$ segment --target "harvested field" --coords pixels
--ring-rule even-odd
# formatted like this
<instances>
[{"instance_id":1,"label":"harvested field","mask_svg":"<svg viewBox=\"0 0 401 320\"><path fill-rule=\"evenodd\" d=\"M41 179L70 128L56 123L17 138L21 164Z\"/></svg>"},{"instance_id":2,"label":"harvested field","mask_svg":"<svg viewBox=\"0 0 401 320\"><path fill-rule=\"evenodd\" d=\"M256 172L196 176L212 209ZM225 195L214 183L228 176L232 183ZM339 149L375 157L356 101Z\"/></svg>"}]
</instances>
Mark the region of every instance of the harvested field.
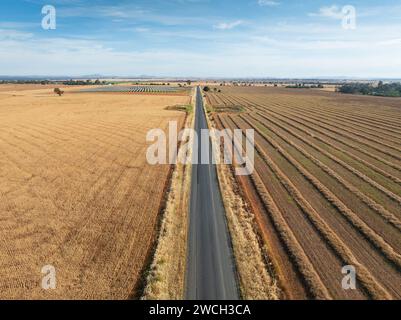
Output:
<instances>
[{"instance_id":1,"label":"harvested field","mask_svg":"<svg viewBox=\"0 0 401 320\"><path fill-rule=\"evenodd\" d=\"M314 90L296 90L265 87L223 88L223 93L207 93L207 101L215 122L226 128L255 129L255 173L249 177L237 177L237 181L253 211L269 256L272 260L285 297L291 299L315 298L320 299L401 299L401 100L393 98L346 96L336 93ZM357 290L343 290L342 285L342 266L353 265L357 272ZM233 108L242 110L234 113Z\"/></svg>"},{"instance_id":2,"label":"harvested field","mask_svg":"<svg viewBox=\"0 0 401 320\"><path fill-rule=\"evenodd\" d=\"M150 166L146 160L146 133L153 128L167 129L168 121L177 120L182 127L185 120L185 112L164 110L168 105L190 104L190 96L124 95L110 95L99 93L66 94L61 97L55 96L50 88L36 91L22 91L20 96L0 95L0 197L0 298L38 299L124 299L136 296L142 273L150 261L149 256L153 249L158 221L158 214L162 208L165 191L171 171L170 166ZM40 285L43 275L40 270L46 265L52 265L56 268L57 290L43 290Z\"/></svg>"},{"instance_id":3,"label":"harvested field","mask_svg":"<svg viewBox=\"0 0 401 320\"><path fill-rule=\"evenodd\" d=\"M57 85L52 85L28 84L0 84L0 92L6 92L15 91L13 92L32 90L36 90L53 88Z\"/></svg>"}]
</instances>

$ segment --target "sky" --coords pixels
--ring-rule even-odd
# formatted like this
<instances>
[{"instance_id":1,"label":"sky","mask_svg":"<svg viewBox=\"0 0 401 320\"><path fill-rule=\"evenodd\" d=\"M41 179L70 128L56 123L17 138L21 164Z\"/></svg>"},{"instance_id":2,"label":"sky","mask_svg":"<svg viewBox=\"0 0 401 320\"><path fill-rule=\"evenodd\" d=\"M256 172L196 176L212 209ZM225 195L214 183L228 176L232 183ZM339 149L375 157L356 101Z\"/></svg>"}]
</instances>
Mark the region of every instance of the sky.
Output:
<instances>
[{"instance_id":1,"label":"sky","mask_svg":"<svg viewBox=\"0 0 401 320\"><path fill-rule=\"evenodd\" d=\"M150 75L165 77L357 77L366 78L401 78L401 1L387 0L334 0L240 0L115 0L0 0L0 75L19 75L78 76L94 74L124 76ZM43 14L42 7L52 5L55 9L56 29L46 29L42 27Z\"/></svg>"}]
</instances>

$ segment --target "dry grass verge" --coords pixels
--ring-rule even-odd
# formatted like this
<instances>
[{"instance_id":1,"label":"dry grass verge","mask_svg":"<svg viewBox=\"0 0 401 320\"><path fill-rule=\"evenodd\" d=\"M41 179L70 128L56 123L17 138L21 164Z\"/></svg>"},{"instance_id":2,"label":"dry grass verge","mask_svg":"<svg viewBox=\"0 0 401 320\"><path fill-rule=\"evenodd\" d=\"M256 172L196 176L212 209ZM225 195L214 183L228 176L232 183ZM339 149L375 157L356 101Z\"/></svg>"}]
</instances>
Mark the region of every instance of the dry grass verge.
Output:
<instances>
[{"instance_id":1,"label":"dry grass verge","mask_svg":"<svg viewBox=\"0 0 401 320\"><path fill-rule=\"evenodd\" d=\"M239 275L241 291L243 298L250 300L279 300L281 293L271 263L268 258L263 253L254 227L255 223L253 216L247 205L239 194L235 190L235 182L232 171L225 165L218 165L217 170L220 187L222 191L224 204L229 225Z\"/></svg>"}]
</instances>

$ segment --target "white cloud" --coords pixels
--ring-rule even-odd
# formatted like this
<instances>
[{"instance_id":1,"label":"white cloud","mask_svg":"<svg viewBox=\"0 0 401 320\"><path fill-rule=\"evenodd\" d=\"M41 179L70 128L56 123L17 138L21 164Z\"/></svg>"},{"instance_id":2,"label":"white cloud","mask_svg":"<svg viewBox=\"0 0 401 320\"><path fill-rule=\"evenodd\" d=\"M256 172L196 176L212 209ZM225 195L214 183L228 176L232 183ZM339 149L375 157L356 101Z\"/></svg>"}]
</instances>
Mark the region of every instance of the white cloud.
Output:
<instances>
[{"instance_id":1,"label":"white cloud","mask_svg":"<svg viewBox=\"0 0 401 320\"><path fill-rule=\"evenodd\" d=\"M398 21L363 24L351 33L329 23L322 23L318 20L309 23L289 22L274 23L243 20L233 21L224 21L217 17L207 23L209 28L203 28L201 33L198 28L158 28L147 23L124 25L127 32L143 32L139 38L147 38L143 45L137 41L128 42L120 37L86 37L82 35L77 38L67 37L54 37L52 33L34 35L29 32L18 31L17 24L0 25L0 73L14 75L40 74L45 75L70 75L97 74L125 76L143 74L166 76L219 76L236 77L269 76L284 77L323 76L398 77L401 73L401 60L396 58L401 55L401 41ZM338 9L320 10L319 15L333 18ZM243 24L247 28L237 28L229 32L218 32L210 29L211 25L220 30L229 30ZM153 43L159 44L162 39L165 46L153 46ZM190 45L180 46L181 42Z\"/></svg>"},{"instance_id":2,"label":"white cloud","mask_svg":"<svg viewBox=\"0 0 401 320\"><path fill-rule=\"evenodd\" d=\"M11 29L0 29L0 41L5 40L17 41L21 40L25 40L29 39L33 37L33 34L29 32L25 32Z\"/></svg>"},{"instance_id":3,"label":"white cloud","mask_svg":"<svg viewBox=\"0 0 401 320\"><path fill-rule=\"evenodd\" d=\"M223 22L218 24L214 26L216 29L225 30L229 30L234 28L244 23L243 22L242 20L237 20L237 21L226 23L228 22Z\"/></svg>"},{"instance_id":4,"label":"white cloud","mask_svg":"<svg viewBox=\"0 0 401 320\"><path fill-rule=\"evenodd\" d=\"M393 38L395 39L390 39L381 41L377 43L377 45L382 46L391 46L396 45L400 46L401 44L401 38Z\"/></svg>"},{"instance_id":5,"label":"white cloud","mask_svg":"<svg viewBox=\"0 0 401 320\"><path fill-rule=\"evenodd\" d=\"M118 19L121 21L134 21L155 23L169 26L180 25L188 26L194 24L203 24L205 25L210 23L210 19L198 16L176 16L167 13L165 14L156 13L150 10L145 10L131 4L126 4L122 5L95 5L90 7L84 6L79 6L61 7L57 12L60 17L84 17L110 19Z\"/></svg>"},{"instance_id":6,"label":"white cloud","mask_svg":"<svg viewBox=\"0 0 401 320\"><path fill-rule=\"evenodd\" d=\"M258 0L258 4L261 6L276 6L280 5L280 2L271 0Z\"/></svg>"},{"instance_id":7,"label":"white cloud","mask_svg":"<svg viewBox=\"0 0 401 320\"><path fill-rule=\"evenodd\" d=\"M394 25L377 27L361 28L354 34L343 33L337 29L327 27L323 30L316 28L308 29L308 33L303 33L303 25L287 25L284 29L269 27L270 36L262 31L237 32L232 38L230 34L214 38L215 45L204 52L198 50L169 48L154 50L148 48L141 50L117 50L113 43L87 39L51 38L47 39L31 37L21 34L0 32L0 68L2 74L19 75L39 74L46 75L71 75L96 74L130 76L141 74L168 76L225 76L229 77L242 76L274 76L278 77L323 76L399 77L401 70L401 60L395 58L401 55L400 38ZM294 37L286 30L299 30ZM204 35L214 36L212 32Z\"/></svg>"},{"instance_id":8,"label":"white cloud","mask_svg":"<svg viewBox=\"0 0 401 320\"><path fill-rule=\"evenodd\" d=\"M149 28L139 27L135 28L135 31L141 33L149 32L150 30Z\"/></svg>"},{"instance_id":9,"label":"white cloud","mask_svg":"<svg viewBox=\"0 0 401 320\"><path fill-rule=\"evenodd\" d=\"M342 11L342 9L335 5L328 7L321 7L318 13L310 13L309 16L328 17L328 18L337 19L343 19L344 15Z\"/></svg>"}]
</instances>

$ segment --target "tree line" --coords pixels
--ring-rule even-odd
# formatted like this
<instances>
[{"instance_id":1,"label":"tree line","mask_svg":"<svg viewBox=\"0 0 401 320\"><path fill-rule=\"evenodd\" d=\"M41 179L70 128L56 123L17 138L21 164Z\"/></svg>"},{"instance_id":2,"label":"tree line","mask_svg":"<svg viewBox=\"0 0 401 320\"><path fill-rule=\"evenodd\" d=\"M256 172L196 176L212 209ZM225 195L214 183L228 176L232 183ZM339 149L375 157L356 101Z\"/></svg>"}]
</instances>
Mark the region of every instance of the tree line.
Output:
<instances>
[{"instance_id":1,"label":"tree line","mask_svg":"<svg viewBox=\"0 0 401 320\"><path fill-rule=\"evenodd\" d=\"M351 83L345 84L337 88L337 92L348 94L354 94L371 95L375 96L396 97L401 97L401 83L388 83L384 84L381 80L377 85L362 83Z\"/></svg>"},{"instance_id":2,"label":"tree line","mask_svg":"<svg viewBox=\"0 0 401 320\"><path fill-rule=\"evenodd\" d=\"M320 89L324 88L324 85L319 83L320 84L316 84L308 85L304 83L297 83L299 84L291 85L287 85L286 88L303 89Z\"/></svg>"}]
</instances>

